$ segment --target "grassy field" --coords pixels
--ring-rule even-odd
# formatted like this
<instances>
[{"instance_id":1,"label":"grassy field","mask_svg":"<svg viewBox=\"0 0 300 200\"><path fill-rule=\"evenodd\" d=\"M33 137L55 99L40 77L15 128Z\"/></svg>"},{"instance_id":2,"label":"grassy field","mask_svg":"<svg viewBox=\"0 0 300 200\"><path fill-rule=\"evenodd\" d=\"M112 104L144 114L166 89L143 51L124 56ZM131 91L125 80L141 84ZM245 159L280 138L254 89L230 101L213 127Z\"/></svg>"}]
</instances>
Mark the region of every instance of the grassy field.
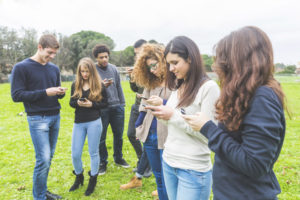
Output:
<instances>
[{"instance_id":1,"label":"grassy field","mask_svg":"<svg viewBox=\"0 0 300 200\"><path fill-rule=\"evenodd\" d=\"M153 199L150 194L156 187L154 177L143 179L143 186L142 188L125 191L119 191L119 185L128 182L133 175L132 168L126 169L116 166L113 161L112 138L111 130L109 130L107 137L107 144L109 152L109 161L107 173L103 176L99 176L97 185L94 193L89 197L85 197L83 194L87 186L88 180L87 173L84 186L72 193L68 191L74 180L72 173L73 168L71 158L71 140L74 115L74 111L68 104L70 90L64 99L60 100L62 106L61 115L61 127L57 144L56 152L52 163L48 180L48 187L52 192L60 194L66 199L82 199L127 200ZM0 146L0 199L32 199L32 174L35 162L33 145L31 141L27 123L26 114L18 115L24 111L22 103L13 103L10 97L10 84L0 84L0 131L1 135ZM300 154L299 150L300 142L298 133L300 133L300 77L294 77L290 78L284 77L279 77L285 92L288 98L288 105L292 114L292 119L287 118L287 131L283 149L274 169L282 189L279 199L286 200L291 200L300 199ZM134 93L131 91L127 82L122 83L126 99L126 110L123 153L125 158L133 168L137 160L133 149L126 135L130 111L130 107L134 101ZM90 170L90 161L86 142L84 148L82 159L84 164L85 173ZM62 86L70 88L71 82L65 82Z\"/></svg>"}]
</instances>

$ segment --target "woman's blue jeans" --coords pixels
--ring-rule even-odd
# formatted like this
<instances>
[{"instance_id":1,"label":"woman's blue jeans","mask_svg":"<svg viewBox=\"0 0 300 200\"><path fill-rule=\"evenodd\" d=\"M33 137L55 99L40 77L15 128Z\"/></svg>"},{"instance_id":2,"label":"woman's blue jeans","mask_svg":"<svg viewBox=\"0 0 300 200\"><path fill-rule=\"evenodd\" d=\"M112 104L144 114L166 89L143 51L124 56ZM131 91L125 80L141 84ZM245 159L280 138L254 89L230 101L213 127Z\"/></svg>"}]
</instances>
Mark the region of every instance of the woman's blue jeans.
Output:
<instances>
[{"instance_id":1,"label":"woman's blue jeans","mask_svg":"<svg viewBox=\"0 0 300 200\"><path fill-rule=\"evenodd\" d=\"M101 118L97 118L99 119L93 121L81 123L74 123L72 141L72 160L74 168L76 174L79 174L83 172L82 160L81 158L86 136L88 137L88 145L89 153L91 160L91 175L93 176L97 174L98 173L100 160L99 153L99 147L100 139L102 131L102 125Z\"/></svg>"},{"instance_id":2,"label":"woman's blue jeans","mask_svg":"<svg viewBox=\"0 0 300 200\"><path fill-rule=\"evenodd\" d=\"M176 168L171 167L167 163L163 161L163 170L166 187L168 195L170 200L207 200L209 199L212 183L212 171L210 170L206 172L200 172L192 170Z\"/></svg>"},{"instance_id":3,"label":"woman's blue jeans","mask_svg":"<svg viewBox=\"0 0 300 200\"><path fill-rule=\"evenodd\" d=\"M32 142L34 146L36 161L33 176L33 196L34 200L46 200L47 183L47 179L51 163L55 150L59 131L60 123L60 115L46 116L37 115L31 116L27 116Z\"/></svg>"},{"instance_id":4,"label":"woman's blue jeans","mask_svg":"<svg viewBox=\"0 0 300 200\"><path fill-rule=\"evenodd\" d=\"M157 133L152 131L150 131L146 140L144 144L144 147L147 154L148 159L154 175L156 179L157 189L159 197L160 200L168 200L168 198L164 181L162 166L162 150L159 150L158 148L157 137Z\"/></svg>"}]
</instances>

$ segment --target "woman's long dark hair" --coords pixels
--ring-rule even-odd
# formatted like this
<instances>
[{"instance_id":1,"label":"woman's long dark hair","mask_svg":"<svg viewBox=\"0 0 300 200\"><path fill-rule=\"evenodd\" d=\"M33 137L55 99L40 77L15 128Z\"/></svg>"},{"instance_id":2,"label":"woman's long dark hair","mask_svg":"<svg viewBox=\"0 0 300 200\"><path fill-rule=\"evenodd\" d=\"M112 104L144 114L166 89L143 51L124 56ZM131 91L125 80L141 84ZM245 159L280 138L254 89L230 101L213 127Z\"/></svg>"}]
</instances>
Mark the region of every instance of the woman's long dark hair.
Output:
<instances>
[{"instance_id":1,"label":"woman's long dark hair","mask_svg":"<svg viewBox=\"0 0 300 200\"><path fill-rule=\"evenodd\" d=\"M189 38L185 36L177 36L167 44L164 55L165 53L165 58L168 53L176 54L190 64L189 69L186 76L186 80L182 79L177 79L176 77L170 70L168 62L167 65L166 86L171 90L175 90L179 88L185 82L185 87L183 92L179 99L179 103L176 107L185 107L191 104L194 100L201 86L205 81L208 77L204 69L204 67L200 52L196 44Z\"/></svg>"},{"instance_id":2,"label":"woman's long dark hair","mask_svg":"<svg viewBox=\"0 0 300 200\"><path fill-rule=\"evenodd\" d=\"M238 130L249 108L251 100L259 86L265 85L273 89L284 107L284 94L279 83L273 77L274 70L272 45L267 35L260 28L248 26L233 32L224 38L215 46L216 58L213 67L220 79L221 93L216 105L216 119L225 124L228 130L233 131Z\"/></svg>"}]
</instances>

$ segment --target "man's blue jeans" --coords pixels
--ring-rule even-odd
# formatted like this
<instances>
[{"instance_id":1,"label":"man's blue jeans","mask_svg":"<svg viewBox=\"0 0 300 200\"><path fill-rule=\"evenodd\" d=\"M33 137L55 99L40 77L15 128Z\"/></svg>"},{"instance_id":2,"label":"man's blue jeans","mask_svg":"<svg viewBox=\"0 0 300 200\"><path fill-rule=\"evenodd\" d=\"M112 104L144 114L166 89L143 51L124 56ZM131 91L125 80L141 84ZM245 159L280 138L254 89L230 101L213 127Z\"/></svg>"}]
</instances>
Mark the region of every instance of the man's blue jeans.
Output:
<instances>
[{"instance_id":1,"label":"man's blue jeans","mask_svg":"<svg viewBox=\"0 0 300 200\"><path fill-rule=\"evenodd\" d=\"M164 181L162 165L162 150L158 149L157 137L157 133L150 130L150 131L146 140L144 144L145 151L146 151L149 162L156 180L158 195L160 200L168 200L167 192L166 189Z\"/></svg>"},{"instance_id":2,"label":"man's blue jeans","mask_svg":"<svg viewBox=\"0 0 300 200\"><path fill-rule=\"evenodd\" d=\"M176 168L170 166L165 162L163 160L163 170L165 183L169 199L184 200L186 199L191 200L207 200L209 199L212 183L212 171L210 170L206 172L200 172L192 170Z\"/></svg>"},{"instance_id":3,"label":"man's blue jeans","mask_svg":"<svg viewBox=\"0 0 300 200\"><path fill-rule=\"evenodd\" d=\"M31 137L34 146L35 152L36 161L33 176L33 194L34 200L45 200L47 196L45 196L47 189L47 179L52 158L54 154L60 126L60 115L46 116L42 116L38 115L32 116L27 116Z\"/></svg>"},{"instance_id":4,"label":"man's blue jeans","mask_svg":"<svg viewBox=\"0 0 300 200\"><path fill-rule=\"evenodd\" d=\"M72 144L72 160L74 168L76 174L78 174L82 173L83 169L82 164L82 159L81 159L83 147L84 146L86 135L88 138L88 147L89 153L91 160L91 175L93 176L97 174L98 174L99 167L100 161L99 152L99 148L100 138L102 130L102 123L100 118L98 119L93 121L81 123L74 123L73 129Z\"/></svg>"},{"instance_id":5,"label":"man's blue jeans","mask_svg":"<svg viewBox=\"0 0 300 200\"><path fill-rule=\"evenodd\" d=\"M114 162L119 161L123 158L122 149L123 141L124 119L124 111L125 111L124 107L120 105L120 106L109 107L104 109L101 109L100 113L102 121L103 128L101 137L100 142L99 150L100 154L100 163L103 164L107 164L108 154L106 144L106 138L108 125L110 124L112 129L113 135L113 146L114 152L113 156L114 158Z\"/></svg>"}]
</instances>

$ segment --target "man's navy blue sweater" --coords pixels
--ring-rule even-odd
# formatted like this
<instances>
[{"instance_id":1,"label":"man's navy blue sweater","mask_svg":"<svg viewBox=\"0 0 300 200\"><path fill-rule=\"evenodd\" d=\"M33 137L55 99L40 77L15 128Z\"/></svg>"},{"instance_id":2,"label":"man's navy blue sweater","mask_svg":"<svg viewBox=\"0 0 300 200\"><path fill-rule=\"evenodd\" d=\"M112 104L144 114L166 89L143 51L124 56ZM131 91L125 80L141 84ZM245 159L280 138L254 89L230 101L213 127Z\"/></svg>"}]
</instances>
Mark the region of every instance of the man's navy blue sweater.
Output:
<instances>
[{"instance_id":1,"label":"man's navy blue sweater","mask_svg":"<svg viewBox=\"0 0 300 200\"><path fill-rule=\"evenodd\" d=\"M60 73L58 67L52 63L48 63L43 65L29 58L28 58L20 62L15 65L12 72L11 94L13 101L18 102L23 102L27 115L45 115L58 114L61 107L58 101L58 98L61 98L65 95L53 96L47 96L46 89L52 87L56 87L60 86Z\"/></svg>"},{"instance_id":2,"label":"man's navy blue sweater","mask_svg":"<svg viewBox=\"0 0 300 200\"><path fill-rule=\"evenodd\" d=\"M244 118L239 130L234 132L229 132L223 124L216 125L211 121L207 122L199 131L208 138L208 144L210 148L215 154L215 158L213 170L213 191L215 200L272 200L277 199L277 195L281 192L279 184L273 171L273 166L277 159L280 153L284 139L285 133L285 120L283 108L276 94L271 88L264 86L258 88L251 102L250 107Z\"/></svg>"}]
</instances>

